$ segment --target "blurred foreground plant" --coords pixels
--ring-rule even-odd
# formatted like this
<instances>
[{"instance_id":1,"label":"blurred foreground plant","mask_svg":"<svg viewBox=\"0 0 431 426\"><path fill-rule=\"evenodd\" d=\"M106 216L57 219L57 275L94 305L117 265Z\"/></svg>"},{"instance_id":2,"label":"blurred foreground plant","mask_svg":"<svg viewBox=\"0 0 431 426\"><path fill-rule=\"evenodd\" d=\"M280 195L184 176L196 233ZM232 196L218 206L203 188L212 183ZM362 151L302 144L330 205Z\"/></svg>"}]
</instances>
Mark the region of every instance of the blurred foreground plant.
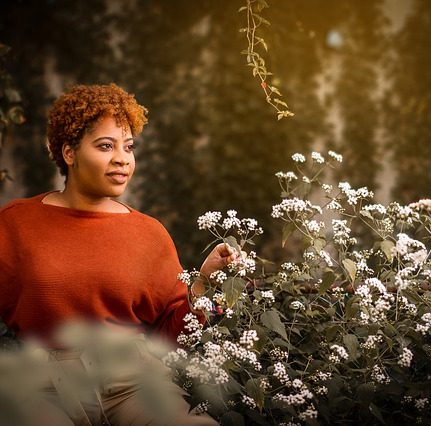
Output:
<instances>
[{"instance_id":1,"label":"blurred foreground plant","mask_svg":"<svg viewBox=\"0 0 431 426\"><path fill-rule=\"evenodd\" d=\"M353 189L346 181L335 187L322 181L323 171L342 161L342 156L330 150L325 158L315 151L308 160L302 153L292 155L297 170L276 173L281 189L281 202L272 208L272 216L284 222L282 244L287 244L292 233L302 234L304 247L301 261L297 263L286 261L270 273L265 270L268 263L252 252L234 265L207 278L207 294L196 301L195 306L206 311L207 323L203 328L191 313L185 319L189 333L180 335L178 341L183 347L165 357L165 363L176 371L178 383L191 394L191 405L209 413L224 425L365 424L391 424L430 423L431 367L431 308L429 242L431 231L431 201L425 199L405 207L394 202L386 206L372 203L373 193L366 188ZM220 212L209 212L198 219L199 228L209 230L216 238L215 243L223 241L242 251L262 232L254 219L238 219L236 211L230 210L224 219ZM352 231L358 223L368 228L374 243L364 248ZM323 191L325 202L316 206L307 198L316 188ZM184 271L179 277L189 286L200 273Z\"/></svg>"}]
</instances>

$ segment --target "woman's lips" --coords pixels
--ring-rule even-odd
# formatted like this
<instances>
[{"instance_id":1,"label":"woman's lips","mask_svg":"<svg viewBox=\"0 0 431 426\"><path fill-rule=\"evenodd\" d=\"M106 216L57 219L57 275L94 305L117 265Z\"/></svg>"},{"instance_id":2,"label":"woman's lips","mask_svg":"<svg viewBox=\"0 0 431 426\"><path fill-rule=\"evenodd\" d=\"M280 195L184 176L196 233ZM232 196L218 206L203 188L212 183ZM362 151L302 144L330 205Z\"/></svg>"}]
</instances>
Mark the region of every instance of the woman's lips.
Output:
<instances>
[{"instance_id":1,"label":"woman's lips","mask_svg":"<svg viewBox=\"0 0 431 426\"><path fill-rule=\"evenodd\" d=\"M128 175L123 173L108 173L107 175L109 179L109 180L115 184L122 184L126 183L128 179Z\"/></svg>"}]
</instances>

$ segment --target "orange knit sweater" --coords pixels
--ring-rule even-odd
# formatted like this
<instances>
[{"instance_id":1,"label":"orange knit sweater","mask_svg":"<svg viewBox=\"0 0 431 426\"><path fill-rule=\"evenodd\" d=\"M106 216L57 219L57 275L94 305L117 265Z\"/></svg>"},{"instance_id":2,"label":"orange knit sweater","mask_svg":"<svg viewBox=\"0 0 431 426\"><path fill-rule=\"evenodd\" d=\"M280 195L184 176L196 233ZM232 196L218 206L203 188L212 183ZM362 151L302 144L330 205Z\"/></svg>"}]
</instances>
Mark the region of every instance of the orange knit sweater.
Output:
<instances>
[{"instance_id":1,"label":"orange knit sweater","mask_svg":"<svg viewBox=\"0 0 431 426\"><path fill-rule=\"evenodd\" d=\"M177 274L182 270L173 241L164 227L155 219L133 209L128 213L90 212L43 204L45 193L32 198L13 201L0 210L0 318L21 337L33 336L49 342L53 331L64 322L74 319L137 325L143 331L149 328L173 339L183 330L183 317L190 312L186 285L177 279Z\"/></svg>"}]
</instances>

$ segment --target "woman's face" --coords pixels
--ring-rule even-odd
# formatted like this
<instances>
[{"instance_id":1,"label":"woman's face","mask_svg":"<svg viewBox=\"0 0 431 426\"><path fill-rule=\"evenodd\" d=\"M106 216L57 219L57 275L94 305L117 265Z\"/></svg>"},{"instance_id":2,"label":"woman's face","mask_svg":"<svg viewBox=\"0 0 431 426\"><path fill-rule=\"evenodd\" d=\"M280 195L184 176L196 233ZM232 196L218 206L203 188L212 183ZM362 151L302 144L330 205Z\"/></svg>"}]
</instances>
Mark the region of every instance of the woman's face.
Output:
<instances>
[{"instance_id":1,"label":"woman's face","mask_svg":"<svg viewBox=\"0 0 431 426\"><path fill-rule=\"evenodd\" d=\"M133 140L130 128L125 130L118 126L113 116L106 116L98 120L84 135L77 149L66 149L62 152L69 167L68 172L68 183L84 195L92 198L107 197L118 197L123 193L135 169L135 160L133 150Z\"/></svg>"}]
</instances>

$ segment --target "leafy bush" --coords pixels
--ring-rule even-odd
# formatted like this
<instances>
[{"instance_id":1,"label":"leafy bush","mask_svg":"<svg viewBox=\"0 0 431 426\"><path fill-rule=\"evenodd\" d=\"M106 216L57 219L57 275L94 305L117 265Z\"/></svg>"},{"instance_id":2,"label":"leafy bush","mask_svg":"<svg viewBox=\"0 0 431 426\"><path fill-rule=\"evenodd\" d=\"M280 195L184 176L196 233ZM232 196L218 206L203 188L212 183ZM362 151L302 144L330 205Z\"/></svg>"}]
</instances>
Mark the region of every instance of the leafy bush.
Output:
<instances>
[{"instance_id":1,"label":"leafy bush","mask_svg":"<svg viewBox=\"0 0 431 426\"><path fill-rule=\"evenodd\" d=\"M296 171L276 173L282 190L281 202L272 207L272 216L284 222L282 244L289 244L294 233L302 236L303 246L301 262L285 262L269 271L270 261L259 258L253 251L226 270L215 273L207 280L207 293L194 304L206 311L207 323L203 328L192 314L185 317L189 333L178 337L181 347L166 357L165 362L174 369L178 383L190 393L192 406L207 411L224 425L358 424L390 424L431 423L429 398L431 391L431 294L429 286L431 267L427 245L431 232L431 201L425 200L404 207L393 201L387 206L372 203L373 193L366 188L353 189L346 181L334 187L323 182L324 170L342 161L342 156L330 150L326 158L314 151L308 161L303 154L293 154ZM262 231L253 219L238 219L236 211L230 210L224 218L220 212L209 212L199 218L198 225L215 236L215 242L223 241L244 251ZM324 205L315 205L308 198L317 189L324 193ZM184 271L179 277L190 286L200 273Z\"/></svg>"}]
</instances>

